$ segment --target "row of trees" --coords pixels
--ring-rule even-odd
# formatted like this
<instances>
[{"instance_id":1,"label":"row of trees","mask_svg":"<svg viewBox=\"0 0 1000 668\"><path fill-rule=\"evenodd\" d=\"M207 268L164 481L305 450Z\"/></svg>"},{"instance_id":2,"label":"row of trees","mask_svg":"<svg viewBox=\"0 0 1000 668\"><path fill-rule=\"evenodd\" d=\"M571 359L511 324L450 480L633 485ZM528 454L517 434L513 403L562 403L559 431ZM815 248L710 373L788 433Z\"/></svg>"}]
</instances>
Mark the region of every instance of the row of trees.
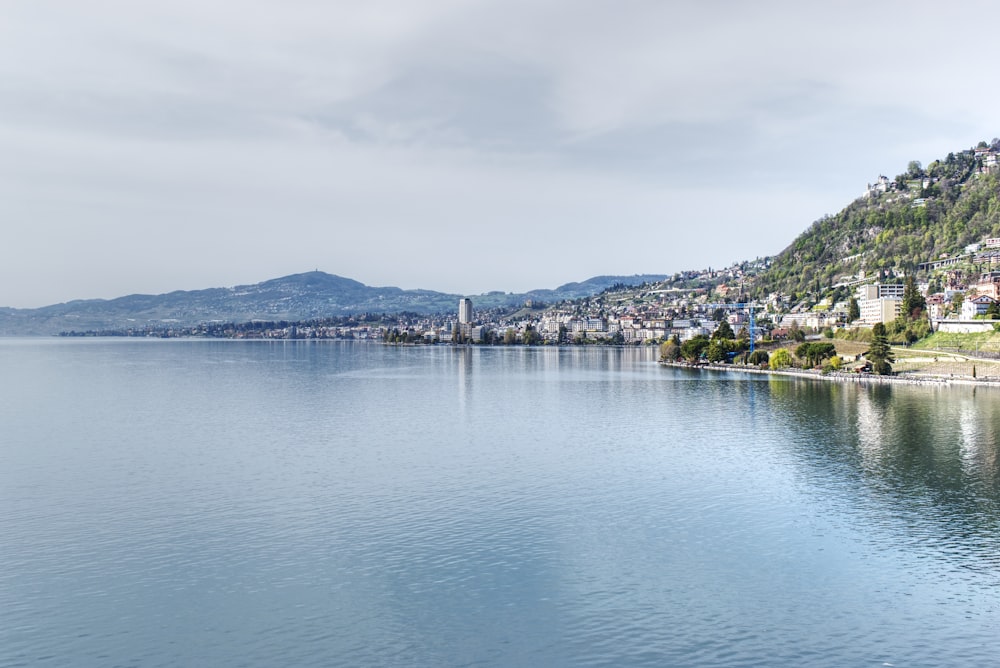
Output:
<instances>
[{"instance_id":1,"label":"row of trees","mask_svg":"<svg viewBox=\"0 0 1000 668\"><path fill-rule=\"evenodd\" d=\"M715 363L727 361L748 350L749 346L749 331L745 328L741 328L739 334L734 333L728 321L722 320L711 336L698 335L682 343L676 335L661 345L661 359L671 361L682 359L692 363L702 359Z\"/></svg>"},{"instance_id":2,"label":"row of trees","mask_svg":"<svg viewBox=\"0 0 1000 668\"><path fill-rule=\"evenodd\" d=\"M661 345L660 352L662 361L676 361L682 359L692 363L702 360L717 363L736 358L739 353L744 353L748 349L740 338L726 338L726 334L732 334L731 327L724 321L711 337L700 335L682 342L676 337ZM796 359L803 368L812 368L823 366L824 370L839 370L842 364L834 343L827 341L802 342L795 348L794 355L786 348L780 348L771 353L759 350L751 354L744 354L741 361L747 364L758 366L766 364L773 370L796 366ZM888 339L887 329L883 323L877 323L872 330L872 341L864 355L871 364L873 373L887 375L892 373L891 363L895 361Z\"/></svg>"}]
</instances>

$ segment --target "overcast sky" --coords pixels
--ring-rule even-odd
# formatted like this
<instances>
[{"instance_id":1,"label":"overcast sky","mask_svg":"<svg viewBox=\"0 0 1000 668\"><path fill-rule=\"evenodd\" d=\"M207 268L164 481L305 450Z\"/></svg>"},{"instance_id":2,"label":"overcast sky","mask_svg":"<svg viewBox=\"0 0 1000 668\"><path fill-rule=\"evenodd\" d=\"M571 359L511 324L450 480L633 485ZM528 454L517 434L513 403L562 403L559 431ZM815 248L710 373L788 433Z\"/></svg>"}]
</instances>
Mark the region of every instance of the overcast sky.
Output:
<instances>
[{"instance_id":1,"label":"overcast sky","mask_svg":"<svg viewBox=\"0 0 1000 668\"><path fill-rule=\"evenodd\" d=\"M33 307L70 300L245 284L318 268L365 283L471 294L550 287L600 274L670 273L778 253L815 220L846 205L881 173L895 177L913 159L927 162L1000 135L994 37L1000 6L989 2L773 2L534 0L269 1L0 0L0 306Z\"/></svg>"}]
</instances>

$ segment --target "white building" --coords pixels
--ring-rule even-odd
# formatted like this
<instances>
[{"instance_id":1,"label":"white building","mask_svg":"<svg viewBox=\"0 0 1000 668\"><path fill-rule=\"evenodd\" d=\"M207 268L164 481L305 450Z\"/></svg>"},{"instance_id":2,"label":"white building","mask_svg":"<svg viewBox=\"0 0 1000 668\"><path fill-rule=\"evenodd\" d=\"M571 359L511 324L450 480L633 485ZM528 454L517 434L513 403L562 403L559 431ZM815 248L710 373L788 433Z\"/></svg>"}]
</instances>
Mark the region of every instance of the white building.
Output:
<instances>
[{"instance_id":1,"label":"white building","mask_svg":"<svg viewBox=\"0 0 1000 668\"><path fill-rule=\"evenodd\" d=\"M458 314L458 319L460 324L468 324L472 323L473 317L473 309L472 300L465 298L459 299Z\"/></svg>"},{"instance_id":2,"label":"white building","mask_svg":"<svg viewBox=\"0 0 1000 668\"><path fill-rule=\"evenodd\" d=\"M973 298L967 299L963 302L961 310L961 318L964 320L971 320L980 315L984 315L990 306L997 301L986 295L980 295Z\"/></svg>"},{"instance_id":3,"label":"white building","mask_svg":"<svg viewBox=\"0 0 1000 668\"><path fill-rule=\"evenodd\" d=\"M901 284L894 284L872 283L874 284L863 285L858 287L857 297L859 301L867 299L876 299L888 297L897 298L902 298L905 291L905 285Z\"/></svg>"},{"instance_id":4,"label":"white building","mask_svg":"<svg viewBox=\"0 0 1000 668\"><path fill-rule=\"evenodd\" d=\"M901 313L902 309L902 299L889 297L859 301L860 318L861 324L871 325L882 323L891 322L897 318Z\"/></svg>"},{"instance_id":5,"label":"white building","mask_svg":"<svg viewBox=\"0 0 1000 668\"><path fill-rule=\"evenodd\" d=\"M891 181L885 175L880 175L875 184L867 184L867 187L864 196L869 198L877 196L895 188L895 183Z\"/></svg>"},{"instance_id":6,"label":"white building","mask_svg":"<svg viewBox=\"0 0 1000 668\"><path fill-rule=\"evenodd\" d=\"M857 296L860 314L860 323L867 325L873 325L879 323L891 322L901 314L902 308L902 298L906 287L901 284L889 284L875 283L858 287Z\"/></svg>"}]
</instances>

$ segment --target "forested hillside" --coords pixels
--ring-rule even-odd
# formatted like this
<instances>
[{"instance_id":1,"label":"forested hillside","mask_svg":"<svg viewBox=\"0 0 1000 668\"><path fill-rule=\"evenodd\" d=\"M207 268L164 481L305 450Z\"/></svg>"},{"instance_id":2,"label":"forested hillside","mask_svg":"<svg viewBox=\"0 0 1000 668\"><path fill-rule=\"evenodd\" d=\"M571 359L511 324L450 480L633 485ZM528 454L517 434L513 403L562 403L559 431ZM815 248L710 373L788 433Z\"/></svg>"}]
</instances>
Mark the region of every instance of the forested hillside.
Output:
<instances>
[{"instance_id":1,"label":"forested hillside","mask_svg":"<svg viewBox=\"0 0 1000 668\"><path fill-rule=\"evenodd\" d=\"M803 297L821 293L838 282L864 271L868 274L888 269L907 274L915 272L920 263L961 253L966 246L990 237L1000 237L1000 169L997 164L1000 141L995 139L991 145L981 142L978 147L951 154L924 167L918 161L911 162L905 172L890 180L884 177L869 187L868 194L854 201L838 214L820 219L773 260L771 267L758 278L754 289L758 297L777 292Z\"/></svg>"}]
</instances>

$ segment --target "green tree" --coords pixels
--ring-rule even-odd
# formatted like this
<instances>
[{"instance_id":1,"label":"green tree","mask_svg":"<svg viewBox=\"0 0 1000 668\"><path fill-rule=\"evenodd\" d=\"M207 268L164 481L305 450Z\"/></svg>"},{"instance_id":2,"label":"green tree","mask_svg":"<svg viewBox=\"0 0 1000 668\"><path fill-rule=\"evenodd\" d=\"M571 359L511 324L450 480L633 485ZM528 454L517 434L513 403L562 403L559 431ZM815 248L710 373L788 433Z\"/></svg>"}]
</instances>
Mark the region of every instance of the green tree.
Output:
<instances>
[{"instance_id":1,"label":"green tree","mask_svg":"<svg viewBox=\"0 0 1000 668\"><path fill-rule=\"evenodd\" d=\"M904 292L902 302L902 315L907 320L914 320L919 319L926 307L926 300L921 294L918 289L913 275L909 274L906 278L904 288Z\"/></svg>"},{"instance_id":2,"label":"green tree","mask_svg":"<svg viewBox=\"0 0 1000 668\"><path fill-rule=\"evenodd\" d=\"M736 338L735 334L727 320L722 320L712 335L712 340L731 340Z\"/></svg>"},{"instance_id":3,"label":"green tree","mask_svg":"<svg viewBox=\"0 0 1000 668\"><path fill-rule=\"evenodd\" d=\"M872 327L872 333L873 339L868 350L863 355L871 362L874 373L881 375L892 375L891 363L895 360L888 342L888 337L884 323L878 323Z\"/></svg>"},{"instance_id":4,"label":"green tree","mask_svg":"<svg viewBox=\"0 0 1000 668\"><path fill-rule=\"evenodd\" d=\"M860 311L859 304L856 298L852 296L848 301L847 320L850 323L860 318Z\"/></svg>"},{"instance_id":5,"label":"green tree","mask_svg":"<svg viewBox=\"0 0 1000 668\"><path fill-rule=\"evenodd\" d=\"M810 342L803 343L796 348L795 355L804 361L808 367L814 367L820 365L822 361L833 356L836 352L834 344L829 342Z\"/></svg>"},{"instance_id":6,"label":"green tree","mask_svg":"<svg viewBox=\"0 0 1000 668\"><path fill-rule=\"evenodd\" d=\"M767 364L769 361L769 356L767 352L762 350L756 350L748 356L747 361L748 364L759 366L763 364Z\"/></svg>"},{"instance_id":7,"label":"green tree","mask_svg":"<svg viewBox=\"0 0 1000 668\"><path fill-rule=\"evenodd\" d=\"M786 348L780 348L770 355L769 364L770 369L775 370L788 367L793 364L793 360L792 356Z\"/></svg>"},{"instance_id":8,"label":"green tree","mask_svg":"<svg viewBox=\"0 0 1000 668\"><path fill-rule=\"evenodd\" d=\"M710 341L708 337L704 335L698 335L684 342L681 346L681 354L688 362L694 362L698 360L702 353L708 346Z\"/></svg>"},{"instance_id":9,"label":"green tree","mask_svg":"<svg viewBox=\"0 0 1000 668\"><path fill-rule=\"evenodd\" d=\"M715 339L710 342L706 349L705 354L706 358L709 362L716 363L725 361L726 357L726 348L723 343L723 340Z\"/></svg>"}]
</instances>

